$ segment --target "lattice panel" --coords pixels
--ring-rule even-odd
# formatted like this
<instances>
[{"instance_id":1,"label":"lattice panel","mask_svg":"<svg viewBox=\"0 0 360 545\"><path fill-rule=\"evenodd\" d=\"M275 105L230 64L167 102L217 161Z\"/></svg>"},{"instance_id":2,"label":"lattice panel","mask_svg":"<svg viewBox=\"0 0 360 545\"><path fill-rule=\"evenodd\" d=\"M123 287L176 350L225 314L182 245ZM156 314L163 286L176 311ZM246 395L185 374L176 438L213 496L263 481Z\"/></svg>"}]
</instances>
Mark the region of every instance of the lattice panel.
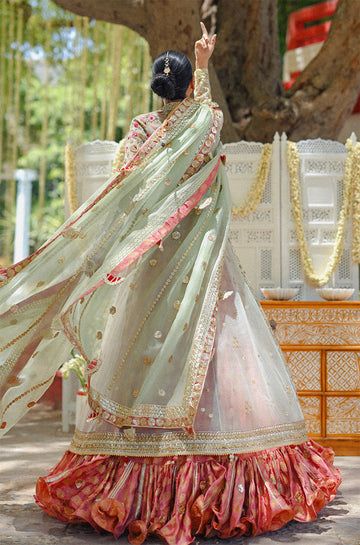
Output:
<instances>
[{"instance_id":1,"label":"lattice panel","mask_svg":"<svg viewBox=\"0 0 360 545\"><path fill-rule=\"evenodd\" d=\"M360 352L340 351L331 352L329 351L326 358L327 362L327 390L331 391L334 390L345 390L347 391L360 389Z\"/></svg>"},{"instance_id":2,"label":"lattice panel","mask_svg":"<svg viewBox=\"0 0 360 545\"><path fill-rule=\"evenodd\" d=\"M343 181L345 160L347 155L345 146L339 142L327 140L316 139L300 141L297 145L300 157L300 165L299 174L303 207L304 227L306 238L314 265L315 270L319 273L325 270L326 265L333 248L343 196ZM290 185L287 161L287 137L283 135L281 141L281 228L282 282L284 286L293 287L303 286L301 293L296 299L321 300L316 290L305 278L301 261L292 213L292 209L287 205L290 201ZM333 284L337 287L345 287L356 288L351 299L358 300L359 278L359 272L358 265L352 262L351 253L351 221L347 222L344 246L344 251L337 269L329 282L329 286Z\"/></svg>"},{"instance_id":3,"label":"lattice panel","mask_svg":"<svg viewBox=\"0 0 360 545\"><path fill-rule=\"evenodd\" d=\"M326 423L327 431L327 435L360 434L360 397L354 397L346 396L342 397L330 396L326 398L327 408L327 418Z\"/></svg>"},{"instance_id":4,"label":"lattice panel","mask_svg":"<svg viewBox=\"0 0 360 545\"><path fill-rule=\"evenodd\" d=\"M319 391L321 388L320 380L321 360L321 355L320 351L284 351L287 363L290 370L293 381L298 391L305 390L315 390Z\"/></svg>"},{"instance_id":5,"label":"lattice panel","mask_svg":"<svg viewBox=\"0 0 360 545\"><path fill-rule=\"evenodd\" d=\"M321 401L320 397L299 396L300 405L304 414L307 429L308 433L316 435L321 435Z\"/></svg>"},{"instance_id":6,"label":"lattice panel","mask_svg":"<svg viewBox=\"0 0 360 545\"><path fill-rule=\"evenodd\" d=\"M232 216L230 235L234 249L246 273L248 281L258 297L263 298L259 287L277 287L280 283L280 247L279 184L279 140L273 148L272 164L261 201L257 209L246 217ZM245 201L248 193L256 177L263 143L241 142L223 145L227 157L226 166L233 206L241 206Z\"/></svg>"}]
</instances>

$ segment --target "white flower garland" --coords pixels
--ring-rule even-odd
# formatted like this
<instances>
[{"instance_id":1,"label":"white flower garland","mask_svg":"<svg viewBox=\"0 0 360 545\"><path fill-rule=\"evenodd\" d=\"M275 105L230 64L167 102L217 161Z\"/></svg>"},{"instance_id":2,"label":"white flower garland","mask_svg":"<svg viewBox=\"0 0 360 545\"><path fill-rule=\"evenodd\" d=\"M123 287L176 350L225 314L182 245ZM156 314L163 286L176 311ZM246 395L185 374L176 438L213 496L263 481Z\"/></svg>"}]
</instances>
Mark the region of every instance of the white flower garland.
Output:
<instances>
[{"instance_id":1,"label":"white flower garland","mask_svg":"<svg viewBox=\"0 0 360 545\"><path fill-rule=\"evenodd\" d=\"M314 269L304 231L304 226L299 174L300 159L298 150L295 142L288 141L287 154L290 183L292 210L300 252L300 256L305 274L311 283L317 286L321 286L327 283L337 266L339 262L343 249L346 222L350 215L351 209L352 195L354 183L354 159L359 156L359 147L354 148L349 138L346 143L347 155L344 168L344 176L343 183L344 187L343 200L339 216L338 226L333 250L323 274L317 274ZM356 235L359 236L359 229Z\"/></svg>"},{"instance_id":2,"label":"white flower garland","mask_svg":"<svg viewBox=\"0 0 360 545\"><path fill-rule=\"evenodd\" d=\"M264 144L255 180L251 187L243 205L239 207L233 206L232 209L232 215L235 217L242 217L246 216L255 210L259 204L262 198L268 177L270 167L272 151L272 144Z\"/></svg>"},{"instance_id":3,"label":"white flower garland","mask_svg":"<svg viewBox=\"0 0 360 545\"><path fill-rule=\"evenodd\" d=\"M352 258L355 263L360 263L360 143L356 143L353 153L352 183L352 198L353 202L352 217Z\"/></svg>"},{"instance_id":4,"label":"white flower garland","mask_svg":"<svg viewBox=\"0 0 360 545\"><path fill-rule=\"evenodd\" d=\"M124 137L119 143L112 165L113 169L120 169L124 162L125 152L125 147L126 137Z\"/></svg>"},{"instance_id":5,"label":"white flower garland","mask_svg":"<svg viewBox=\"0 0 360 545\"><path fill-rule=\"evenodd\" d=\"M69 202L70 214L74 213L79 206L76 188L75 162L75 156L73 146L68 142L65 147L65 183L67 190Z\"/></svg>"}]
</instances>

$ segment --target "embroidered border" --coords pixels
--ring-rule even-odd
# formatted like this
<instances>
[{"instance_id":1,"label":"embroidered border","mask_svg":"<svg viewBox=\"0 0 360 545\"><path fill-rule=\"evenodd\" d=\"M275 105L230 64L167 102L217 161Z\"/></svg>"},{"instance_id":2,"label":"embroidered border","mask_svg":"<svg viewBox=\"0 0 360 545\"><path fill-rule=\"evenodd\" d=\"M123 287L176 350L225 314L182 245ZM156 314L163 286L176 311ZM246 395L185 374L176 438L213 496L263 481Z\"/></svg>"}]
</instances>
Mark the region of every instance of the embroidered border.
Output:
<instances>
[{"instance_id":1,"label":"embroidered border","mask_svg":"<svg viewBox=\"0 0 360 545\"><path fill-rule=\"evenodd\" d=\"M70 445L69 450L77 454L95 454L129 456L154 456L196 454L230 454L250 452L281 446L293 444L300 444L308 440L305 420L268 427L254 429L242 432L197 432L195 436L190 436L184 431L169 431L153 434L136 432L133 436L124 434L124 432L112 433L82 432L76 429Z\"/></svg>"}]
</instances>

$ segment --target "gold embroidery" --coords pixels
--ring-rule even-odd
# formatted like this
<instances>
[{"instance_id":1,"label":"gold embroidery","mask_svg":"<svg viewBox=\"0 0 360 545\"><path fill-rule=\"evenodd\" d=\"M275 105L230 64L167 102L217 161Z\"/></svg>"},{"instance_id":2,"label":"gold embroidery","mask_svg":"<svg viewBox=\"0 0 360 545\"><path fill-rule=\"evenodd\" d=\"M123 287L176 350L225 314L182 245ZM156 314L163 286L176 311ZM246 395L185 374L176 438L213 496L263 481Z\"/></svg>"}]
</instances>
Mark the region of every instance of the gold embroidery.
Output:
<instances>
[{"instance_id":1,"label":"gold embroidery","mask_svg":"<svg viewBox=\"0 0 360 545\"><path fill-rule=\"evenodd\" d=\"M185 431L167 431L155 434L145 433L137 433L136 441L130 442L120 433L110 433L82 432L76 429L69 450L75 453L84 455L89 454L120 455L127 456L152 456L198 454L224 454L243 453L278 447L285 445L300 444L308 440L305 420L268 427L252 429L245 432L197 432L195 437L189 436Z\"/></svg>"},{"instance_id":2,"label":"gold embroidery","mask_svg":"<svg viewBox=\"0 0 360 545\"><path fill-rule=\"evenodd\" d=\"M86 234L81 231L71 227L67 228L65 228L63 232L61 234L64 238L68 238L73 239L80 238L82 239L86 237Z\"/></svg>"},{"instance_id":3,"label":"gold embroidery","mask_svg":"<svg viewBox=\"0 0 360 545\"><path fill-rule=\"evenodd\" d=\"M23 331L16 337L0 348L0 352L4 351L26 335L32 329L40 323L43 318L49 311L52 307L59 299L72 281L77 277L80 272L80 270L71 277L65 283L55 295L54 299L51 303L39 317L32 323L30 325L27 329ZM22 309L28 307L32 305L32 302L22 305ZM3 366L6 366L6 361L5 363ZM17 311L17 308L13 309Z\"/></svg>"},{"instance_id":4,"label":"gold embroidery","mask_svg":"<svg viewBox=\"0 0 360 545\"><path fill-rule=\"evenodd\" d=\"M144 356L143 361L144 364L147 365L151 364L152 362L152 358L148 356Z\"/></svg>"},{"instance_id":5,"label":"gold embroidery","mask_svg":"<svg viewBox=\"0 0 360 545\"><path fill-rule=\"evenodd\" d=\"M216 322L217 298L224 260L224 253L230 221L226 219L225 235L217 258L217 265L211 275L210 284L195 333L196 341L189 356L190 360L189 370L181 403L176 406L167 406L152 404L141 404L130 407L123 405L109 398L93 388L90 388L88 399L90 407L104 419L120 427L126 425L132 425L137 417L144 417L143 427L165 427L169 428L180 427L186 427L192 425L201 393L201 386L205 379L206 371L210 358L215 336ZM171 421L165 425L163 419L167 417ZM209 209L215 206L215 199ZM114 376L114 380L119 377ZM112 391L109 386L108 391Z\"/></svg>"},{"instance_id":6,"label":"gold embroidery","mask_svg":"<svg viewBox=\"0 0 360 545\"><path fill-rule=\"evenodd\" d=\"M53 376L52 376L40 383L33 386L32 387L13 399L13 400L6 405L1 415L2 419L4 415L7 411L13 404L21 399L30 393L41 387L47 383L53 380Z\"/></svg>"}]
</instances>

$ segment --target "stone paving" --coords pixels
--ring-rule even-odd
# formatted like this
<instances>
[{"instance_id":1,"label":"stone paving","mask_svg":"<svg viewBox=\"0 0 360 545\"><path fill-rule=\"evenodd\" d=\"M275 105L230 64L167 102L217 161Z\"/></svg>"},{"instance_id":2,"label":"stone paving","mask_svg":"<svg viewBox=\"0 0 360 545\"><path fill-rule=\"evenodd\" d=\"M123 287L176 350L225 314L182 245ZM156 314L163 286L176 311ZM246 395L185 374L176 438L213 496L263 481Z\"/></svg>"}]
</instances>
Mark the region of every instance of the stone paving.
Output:
<instances>
[{"instance_id":1,"label":"stone paving","mask_svg":"<svg viewBox=\"0 0 360 545\"><path fill-rule=\"evenodd\" d=\"M125 535L116 541L112 535L96 533L90 526L83 524L67 525L46 515L33 501L34 485L37 476L46 474L49 468L56 463L69 443L71 434L64 434L61 429L59 412L46 410L40 406L33 409L1 440L0 459L0 545L59 545L105 545L117 543L123 545L128 543ZM276 532L271 532L254 537L243 537L236 540L202 539L195 540L194 545L229 545L233 544L254 545L294 544L299 545L360 545L360 457L345 457L337 456L334 461L341 470L343 479L336 498L321 511L316 521L305 523L292 521ZM162 541L153 537L144 544L161 545Z\"/></svg>"}]
</instances>

